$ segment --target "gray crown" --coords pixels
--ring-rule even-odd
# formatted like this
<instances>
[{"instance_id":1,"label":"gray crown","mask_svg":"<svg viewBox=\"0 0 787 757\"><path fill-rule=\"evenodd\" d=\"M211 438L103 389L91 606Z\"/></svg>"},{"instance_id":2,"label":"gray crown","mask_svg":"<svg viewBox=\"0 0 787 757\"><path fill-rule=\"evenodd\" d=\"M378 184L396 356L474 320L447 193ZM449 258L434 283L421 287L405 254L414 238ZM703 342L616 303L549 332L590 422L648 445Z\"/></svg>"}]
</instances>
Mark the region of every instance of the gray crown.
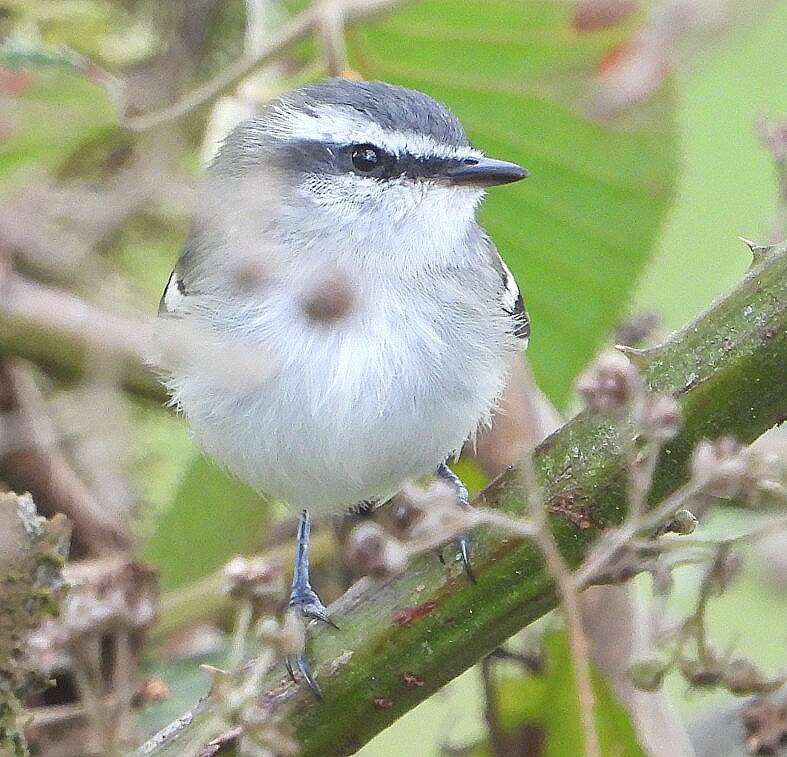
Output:
<instances>
[{"instance_id":1,"label":"gray crown","mask_svg":"<svg viewBox=\"0 0 787 757\"><path fill-rule=\"evenodd\" d=\"M360 82L339 78L334 78L318 83L305 85L285 95L265 108L259 115L240 124L226 138L211 167L211 173L226 175L242 175L259 164L265 155L268 160L293 169L318 168L330 173L335 169L330 166L331 156L320 143L307 140L290 141L282 138L274 139L268 130L268 117L283 105L288 109L308 113L330 106L355 109L371 122L388 131L416 133L432 137L436 142L456 147L468 147L470 143L461 123L447 108L424 93L382 82Z\"/></svg>"},{"instance_id":2,"label":"gray crown","mask_svg":"<svg viewBox=\"0 0 787 757\"><path fill-rule=\"evenodd\" d=\"M333 78L320 83L305 85L283 97L282 101L292 108L307 112L321 105L333 105L355 109L385 130L396 131L408 131L430 136L438 142L459 147L469 145L468 139L460 122L446 107L424 93L378 81L362 82L339 78Z\"/></svg>"}]
</instances>

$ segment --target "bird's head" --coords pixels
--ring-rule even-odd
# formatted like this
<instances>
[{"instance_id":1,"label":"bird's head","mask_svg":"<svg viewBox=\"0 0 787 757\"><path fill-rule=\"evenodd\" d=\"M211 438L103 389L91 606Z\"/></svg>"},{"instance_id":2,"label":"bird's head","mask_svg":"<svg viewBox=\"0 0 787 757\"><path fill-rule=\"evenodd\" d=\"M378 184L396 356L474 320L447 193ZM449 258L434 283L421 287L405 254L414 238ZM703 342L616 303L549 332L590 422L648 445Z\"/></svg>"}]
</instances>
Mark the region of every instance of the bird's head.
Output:
<instances>
[{"instance_id":1,"label":"bird's head","mask_svg":"<svg viewBox=\"0 0 787 757\"><path fill-rule=\"evenodd\" d=\"M399 235L414 239L463 232L472 219L486 187L518 181L528 174L516 164L488 158L471 145L460 122L447 108L421 92L383 83L333 79L294 90L269 106L261 115L243 123L227 137L212 167L213 175L242 177L252 175L256 169L273 170L286 197L283 205L290 228L314 227L315 233L335 229L344 236L362 241Z\"/></svg>"}]
</instances>

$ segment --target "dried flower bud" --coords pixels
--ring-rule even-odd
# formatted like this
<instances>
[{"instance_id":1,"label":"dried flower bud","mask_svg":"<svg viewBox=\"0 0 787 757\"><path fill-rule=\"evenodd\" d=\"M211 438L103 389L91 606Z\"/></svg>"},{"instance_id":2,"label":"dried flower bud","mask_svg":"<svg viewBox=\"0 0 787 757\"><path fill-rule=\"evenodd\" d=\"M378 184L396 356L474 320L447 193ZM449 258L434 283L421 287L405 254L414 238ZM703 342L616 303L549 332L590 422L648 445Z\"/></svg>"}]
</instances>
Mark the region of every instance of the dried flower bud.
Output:
<instances>
[{"instance_id":1,"label":"dried flower bud","mask_svg":"<svg viewBox=\"0 0 787 757\"><path fill-rule=\"evenodd\" d=\"M283 620L280 624L275 618L268 616L262 618L255 624L255 634L261 644L275 650L278 657L286 657L301 653L305 644L305 628L306 624L300 611L293 608L288 608Z\"/></svg>"},{"instance_id":2,"label":"dried flower bud","mask_svg":"<svg viewBox=\"0 0 787 757\"><path fill-rule=\"evenodd\" d=\"M620 23L638 8L633 0L580 0L576 6L571 26L578 32L585 33L593 32L613 26Z\"/></svg>"},{"instance_id":3,"label":"dried flower bud","mask_svg":"<svg viewBox=\"0 0 787 757\"><path fill-rule=\"evenodd\" d=\"M680 407L674 398L664 395L647 397L642 403L637 413L636 421L644 437L653 441L664 442L674 438L679 430L681 423Z\"/></svg>"},{"instance_id":4,"label":"dried flower bud","mask_svg":"<svg viewBox=\"0 0 787 757\"><path fill-rule=\"evenodd\" d=\"M669 533L674 533L680 535L689 535L693 533L698 524L698 520L688 509L681 509L676 512L670 521L669 521L659 530L658 534Z\"/></svg>"},{"instance_id":5,"label":"dried flower bud","mask_svg":"<svg viewBox=\"0 0 787 757\"><path fill-rule=\"evenodd\" d=\"M606 414L620 414L628 408L633 399L641 392L642 384L639 372L632 362L622 353L610 350L602 354L591 368L581 376L578 382L578 390L584 399L588 409L592 412Z\"/></svg>"},{"instance_id":6,"label":"dried flower bud","mask_svg":"<svg viewBox=\"0 0 787 757\"><path fill-rule=\"evenodd\" d=\"M303 306L305 313L311 320L326 323L331 323L346 317L351 311L355 303L355 292L352 285L345 275L333 273L322 278L305 299Z\"/></svg>"},{"instance_id":7,"label":"dried flower bud","mask_svg":"<svg viewBox=\"0 0 787 757\"><path fill-rule=\"evenodd\" d=\"M423 510L408 496L406 491L404 490L393 499L390 514L391 522L395 533L403 537L407 536L423 516Z\"/></svg>"},{"instance_id":8,"label":"dried flower bud","mask_svg":"<svg viewBox=\"0 0 787 757\"><path fill-rule=\"evenodd\" d=\"M398 534L407 539L431 539L436 536L435 530L439 529L449 537L459 525L458 521L463 520L465 513L457 506L455 494L445 481L436 480L426 489L409 484L405 486L397 497L392 513L392 520Z\"/></svg>"},{"instance_id":9,"label":"dried flower bud","mask_svg":"<svg viewBox=\"0 0 787 757\"><path fill-rule=\"evenodd\" d=\"M711 573L711 579L715 587L719 593L727 590L739 574L742 566L742 562L739 556L735 553L725 549L717 558L710 569Z\"/></svg>"},{"instance_id":10,"label":"dried flower bud","mask_svg":"<svg viewBox=\"0 0 787 757\"><path fill-rule=\"evenodd\" d=\"M382 527L375 523L368 522L360 524L353 529L349 536L345 556L345 561L356 575L368 575L378 578L385 578L402 572L406 566L408 557L407 549L401 542L388 534Z\"/></svg>"},{"instance_id":11,"label":"dried flower bud","mask_svg":"<svg viewBox=\"0 0 787 757\"><path fill-rule=\"evenodd\" d=\"M239 599L246 599L255 601L278 598L283 590L281 569L260 558L254 558L250 559L238 556L230 561L224 568L224 587L226 592Z\"/></svg>"},{"instance_id":12,"label":"dried flower bud","mask_svg":"<svg viewBox=\"0 0 787 757\"><path fill-rule=\"evenodd\" d=\"M737 496L744 488L749 470L749 460L740 444L730 437L724 437L714 442L704 440L697 445L693 454L691 464L692 475L707 494L716 497L728 498Z\"/></svg>"},{"instance_id":13,"label":"dried flower bud","mask_svg":"<svg viewBox=\"0 0 787 757\"><path fill-rule=\"evenodd\" d=\"M749 702L741 714L746 734L746 747L751 754L777 754L787 738L787 703L778 700L774 697L768 698L762 697Z\"/></svg>"},{"instance_id":14,"label":"dried flower bud","mask_svg":"<svg viewBox=\"0 0 787 757\"><path fill-rule=\"evenodd\" d=\"M745 696L762 692L767 683L763 674L751 661L744 658L738 658L729 662L724 673L724 684L731 693L740 696Z\"/></svg>"},{"instance_id":15,"label":"dried flower bud","mask_svg":"<svg viewBox=\"0 0 787 757\"><path fill-rule=\"evenodd\" d=\"M656 658L646 658L634 662L629 666L628 673L629 677L634 685L639 689L646 691L654 691L660 688L670 665L663 660Z\"/></svg>"},{"instance_id":16,"label":"dried flower bud","mask_svg":"<svg viewBox=\"0 0 787 757\"><path fill-rule=\"evenodd\" d=\"M787 456L780 452L773 452L756 443L747 449L747 455L749 464L748 479L745 492L755 504L763 497L774 496L783 500L785 495L787 478Z\"/></svg>"},{"instance_id":17,"label":"dried flower bud","mask_svg":"<svg viewBox=\"0 0 787 757\"><path fill-rule=\"evenodd\" d=\"M171 696L171 692L170 688L166 682L159 678L151 678L142 682L134 694L133 701L134 706L143 707L160 703L166 700Z\"/></svg>"},{"instance_id":18,"label":"dried flower bud","mask_svg":"<svg viewBox=\"0 0 787 757\"><path fill-rule=\"evenodd\" d=\"M703 661L686 659L679 660L679 667L683 675L692 686L700 688L710 688L718 685L723 680L723 672L720 665L714 660Z\"/></svg>"}]
</instances>

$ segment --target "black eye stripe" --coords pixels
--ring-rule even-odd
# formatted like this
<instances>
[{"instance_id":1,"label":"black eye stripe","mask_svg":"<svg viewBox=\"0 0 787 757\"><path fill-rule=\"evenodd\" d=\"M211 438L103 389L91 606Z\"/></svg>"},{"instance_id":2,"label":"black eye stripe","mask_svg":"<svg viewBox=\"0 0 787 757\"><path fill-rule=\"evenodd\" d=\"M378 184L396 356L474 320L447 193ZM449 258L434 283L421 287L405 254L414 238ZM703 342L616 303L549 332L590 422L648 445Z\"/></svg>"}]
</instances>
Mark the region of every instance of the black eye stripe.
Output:
<instances>
[{"instance_id":1,"label":"black eye stripe","mask_svg":"<svg viewBox=\"0 0 787 757\"><path fill-rule=\"evenodd\" d=\"M381 150L375 146L370 144L363 144L352 147L351 160L354 168L363 173L370 173L384 164L393 162L392 157L387 155Z\"/></svg>"},{"instance_id":2,"label":"black eye stripe","mask_svg":"<svg viewBox=\"0 0 787 757\"><path fill-rule=\"evenodd\" d=\"M426 179L437 176L449 168L460 165L474 158L457 158L430 156L426 157L406 153L394 155L371 143L354 143L322 142L315 140L293 140L282 144L279 148L278 162L282 168L302 173L333 175L353 174L379 179L395 179L401 177L412 179ZM362 170L354 165L353 156L358 150L373 149L378 157L378 165Z\"/></svg>"}]
</instances>

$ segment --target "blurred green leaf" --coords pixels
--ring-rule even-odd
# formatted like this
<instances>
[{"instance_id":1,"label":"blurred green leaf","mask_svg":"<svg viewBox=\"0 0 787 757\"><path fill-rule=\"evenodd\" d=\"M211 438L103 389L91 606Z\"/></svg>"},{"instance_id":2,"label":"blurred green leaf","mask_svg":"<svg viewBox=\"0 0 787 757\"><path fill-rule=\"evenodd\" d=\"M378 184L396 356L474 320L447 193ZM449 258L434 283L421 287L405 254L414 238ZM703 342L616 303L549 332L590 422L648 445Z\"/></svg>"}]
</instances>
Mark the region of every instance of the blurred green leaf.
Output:
<instances>
[{"instance_id":1,"label":"blurred green leaf","mask_svg":"<svg viewBox=\"0 0 787 757\"><path fill-rule=\"evenodd\" d=\"M534 326L529 355L540 384L558 405L566 401L573 379L624 315L637 278L652 253L660 225L671 198L677 170L677 141L672 102L669 92L619 122L597 122L584 115L595 71L633 31L629 25L581 33L572 27L573 4L539 0L516 2L480 0L421 0L354 31L350 39L354 66L367 78L382 79L423 90L449 105L463 122L475 144L494 156L519 162L533 173L527 181L491 191L482 219L522 287Z\"/></svg>"},{"instance_id":2,"label":"blurred green leaf","mask_svg":"<svg viewBox=\"0 0 787 757\"><path fill-rule=\"evenodd\" d=\"M217 465L199 454L188 467L172 504L162 517L155 532L146 544L143 553L144 559L160 568L162 590L173 589L212 573L234 555L248 553L259 549L266 524L270 515L270 503L262 498L250 488L226 474Z\"/></svg>"},{"instance_id":3,"label":"blurred green leaf","mask_svg":"<svg viewBox=\"0 0 787 757\"><path fill-rule=\"evenodd\" d=\"M504 733L512 736L529 729L541 732L543 736L544 751L542 757L575 757L584 753L578 701L575 688L572 662L566 632L557 632L546 636L544 645L547 664L545 675L520 675L501 678L497 686L497 709L500 726ZM608 686L599 676L594 675L593 681L597 730L602 754L617 757L645 757L627 712L618 702ZM467 753L473 757L491 757L492 752L487 738L470 747Z\"/></svg>"},{"instance_id":4,"label":"blurred green leaf","mask_svg":"<svg viewBox=\"0 0 787 757\"><path fill-rule=\"evenodd\" d=\"M222 649L209 654L189 655L147 666L143 671L145 676L162 681L166 685L169 694L163 701L149 705L139 710L137 719L143 738L148 738L186 712L210 691L212 677L201 665L210 665L218 668L226 664L226 650Z\"/></svg>"},{"instance_id":5,"label":"blurred green leaf","mask_svg":"<svg viewBox=\"0 0 787 757\"><path fill-rule=\"evenodd\" d=\"M574 680L573 665L565 632L548 636L545 641L548 665L542 721L545 725L547 738L545 757L572 757L583 753L583 740L579 717L579 705ZM602 754L619 757L646 757L637 741L635 732L628 713L616 699L609 687L599 676L593 676L596 712L596 724Z\"/></svg>"},{"instance_id":6,"label":"blurred green leaf","mask_svg":"<svg viewBox=\"0 0 787 757\"><path fill-rule=\"evenodd\" d=\"M118 124L118 113L111 94L114 84L111 77L84 58L63 50L51 51L47 49L23 50L6 45L0 47L0 102L3 118L0 124L0 191L8 191L12 184L31 170L55 171L66 163L79 146Z\"/></svg>"}]
</instances>

